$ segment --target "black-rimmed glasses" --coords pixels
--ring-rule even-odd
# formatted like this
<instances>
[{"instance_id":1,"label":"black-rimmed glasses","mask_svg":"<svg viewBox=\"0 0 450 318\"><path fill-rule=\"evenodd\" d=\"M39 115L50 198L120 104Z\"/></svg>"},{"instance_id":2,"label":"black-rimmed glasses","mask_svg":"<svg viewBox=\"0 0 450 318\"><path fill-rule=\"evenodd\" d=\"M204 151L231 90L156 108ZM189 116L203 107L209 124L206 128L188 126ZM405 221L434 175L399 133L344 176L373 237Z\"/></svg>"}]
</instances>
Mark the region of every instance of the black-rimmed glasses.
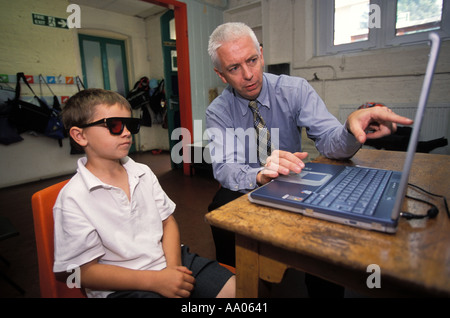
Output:
<instances>
[{"instance_id":1,"label":"black-rimmed glasses","mask_svg":"<svg viewBox=\"0 0 450 318\"><path fill-rule=\"evenodd\" d=\"M111 117L109 118L104 118L97 121L91 123L78 126L80 128L85 128L93 126L102 124L106 126L109 130L112 135L121 135L123 131L125 126L126 126L128 130L131 134L135 134L139 132L140 128L140 124L141 120L139 118L119 117Z\"/></svg>"}]
</instances>

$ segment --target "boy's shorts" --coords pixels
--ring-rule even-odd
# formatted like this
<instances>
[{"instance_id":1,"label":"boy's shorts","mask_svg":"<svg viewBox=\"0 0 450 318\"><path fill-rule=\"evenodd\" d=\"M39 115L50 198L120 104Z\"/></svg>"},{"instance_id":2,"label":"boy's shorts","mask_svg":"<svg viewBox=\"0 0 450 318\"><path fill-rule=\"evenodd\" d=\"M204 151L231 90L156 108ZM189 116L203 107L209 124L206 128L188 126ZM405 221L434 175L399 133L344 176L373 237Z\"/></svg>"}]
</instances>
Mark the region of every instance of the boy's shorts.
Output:
<instances>
[{"instance_id":1,"label":"boy's shorts","mask_svg":"<svg viewBox=\"0 0 450 318\"><path fill-rule=\"evenodd\" d=\"M195 285L190 297L193 298L215 298L225 284L234 274L222 266L216 261L201 257L194 253L190 253L187 246L183 245L181 248L182 265L193 271L192 275L196 280ZM155 292L145 291L116 291L106 297L111 298L163 298L165 297Z\"/></svg>"}]
</instances>

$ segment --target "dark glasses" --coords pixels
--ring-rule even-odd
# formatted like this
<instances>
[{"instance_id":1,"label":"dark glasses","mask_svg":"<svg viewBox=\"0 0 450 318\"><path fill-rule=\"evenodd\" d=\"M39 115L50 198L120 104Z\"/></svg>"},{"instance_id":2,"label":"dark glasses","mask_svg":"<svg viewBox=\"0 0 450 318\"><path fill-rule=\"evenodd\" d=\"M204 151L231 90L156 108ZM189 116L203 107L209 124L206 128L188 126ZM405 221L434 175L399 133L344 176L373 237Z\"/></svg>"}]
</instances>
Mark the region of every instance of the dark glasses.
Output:
<instances>
[{"instance_id":1,"label":"dark glasses","mask_svg":"<svg viewBox=\"0 0 450 318\"><path fill-rule=\"evenodd\" d=\"M139 118L119 117L111 117L109 118L104 118L97 121L91 123L78 126L80 128L85 128L93 126L102 124L106 126L109 130L112 135L121 135L123 131L125 126L126 126L128 130L131 134L135 134L139 132L140 128L140 124L141 120Z\"/></svg>"}]
</instances>

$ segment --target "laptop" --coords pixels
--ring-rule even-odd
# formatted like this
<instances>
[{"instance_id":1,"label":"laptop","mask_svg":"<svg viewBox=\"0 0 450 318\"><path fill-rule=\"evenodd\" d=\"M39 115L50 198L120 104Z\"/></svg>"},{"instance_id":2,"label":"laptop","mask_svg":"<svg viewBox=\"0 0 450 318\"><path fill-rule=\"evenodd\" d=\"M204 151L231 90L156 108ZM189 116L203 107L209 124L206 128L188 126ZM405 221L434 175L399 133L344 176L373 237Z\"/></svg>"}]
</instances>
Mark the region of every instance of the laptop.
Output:
<instances>
[{"instance_id":1,"label":"laptop","mask_svg":"<svg viewBox=\"0 0 450 318\"><path fill-rule=\"evenodd\" d=\"M354 166L349 166L315 163L306 163L305 167L300 174L292 174L285 176L281 176L248 194L248 198L250 202L298 213L309 216L366 229L389 233L396 233L401 209L408 185L408 179L419 136L420 129L440 48L440 37L435 33L430 33L431 48L428 63L409 144L402 172Z\"/></svg>"}]
</instances>

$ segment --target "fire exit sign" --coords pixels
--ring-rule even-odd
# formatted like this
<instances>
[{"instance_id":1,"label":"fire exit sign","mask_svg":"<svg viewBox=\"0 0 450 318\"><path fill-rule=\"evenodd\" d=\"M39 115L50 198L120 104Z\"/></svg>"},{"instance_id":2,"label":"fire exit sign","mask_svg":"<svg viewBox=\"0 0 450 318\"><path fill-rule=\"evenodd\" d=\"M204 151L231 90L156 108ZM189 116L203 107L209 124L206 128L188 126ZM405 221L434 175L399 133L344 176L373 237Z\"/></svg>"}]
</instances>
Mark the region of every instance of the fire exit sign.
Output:
<instances>
[{"instance_id":1,"label":"fire exit sign","mask_svg":"<svg viewBox=\"0 0 450 318\"><path fill-rule=\"evenodd\" d=\"M41 14L32 13L32 16L33 24L38 25L52 27L66 29L68 29L67 23L67 19L50 16L45 15Z\"/></svg>"}]
</instances>

